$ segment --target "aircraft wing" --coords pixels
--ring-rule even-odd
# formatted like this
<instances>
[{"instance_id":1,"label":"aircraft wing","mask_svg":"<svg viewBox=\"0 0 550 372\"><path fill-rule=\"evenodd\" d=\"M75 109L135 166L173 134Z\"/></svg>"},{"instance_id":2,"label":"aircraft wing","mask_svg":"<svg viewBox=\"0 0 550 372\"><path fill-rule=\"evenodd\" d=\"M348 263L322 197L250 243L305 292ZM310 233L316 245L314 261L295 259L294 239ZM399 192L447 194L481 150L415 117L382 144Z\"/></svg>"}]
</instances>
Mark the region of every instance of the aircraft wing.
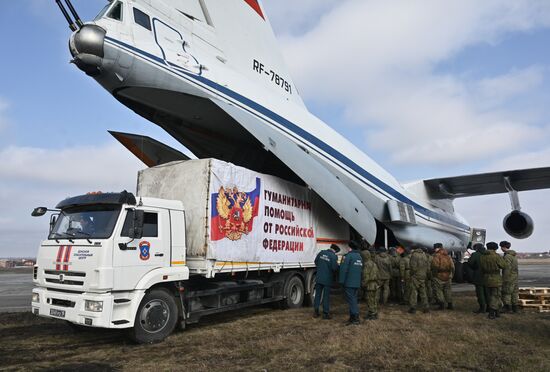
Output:
<instances>
[{"instance_id":1,"label":"aircraft wing","mask_svg":"<svg viewBox=\"0 0 550 372\"><path fill-rule=\"evenodd\" d=\"M507 179L512 190L519 191L524 191L550 188L550 167L544 168L537 168L489 173L451 177L433 179L423 181L429 191L432 198L439 199L447 199L503 193L510 191L507 187Z\"/></svg>"},{"instance_id":2,"label":"aircraft wing","mask_svg":"<svg viewBox=\"0 0 550 372\"><path fill-rule=\"evenodd\" d=\"M139 135L110 131L108 132L147 166L152 167L174 161L183 160L189 160L190 158L184 154L149 137L140 135Z\"/></svg>"},{"instance_id":3,"label":"aircraft wing","mask_svg":"<svg viewBox=\"0 0 550 372\"><path fill-rule=\"evenodd\" d=\"M330 205L356 230L371 244L376 240L376 221L370 212L354 193L326 168L305 150L289 139L273 127L266 125L263 121L252 114L226 102L217 100L212 101L230 115L258 140L262 143L266 150L270 151L286 165L291 169L310 187Z\"/></svg>"}]
</instances>

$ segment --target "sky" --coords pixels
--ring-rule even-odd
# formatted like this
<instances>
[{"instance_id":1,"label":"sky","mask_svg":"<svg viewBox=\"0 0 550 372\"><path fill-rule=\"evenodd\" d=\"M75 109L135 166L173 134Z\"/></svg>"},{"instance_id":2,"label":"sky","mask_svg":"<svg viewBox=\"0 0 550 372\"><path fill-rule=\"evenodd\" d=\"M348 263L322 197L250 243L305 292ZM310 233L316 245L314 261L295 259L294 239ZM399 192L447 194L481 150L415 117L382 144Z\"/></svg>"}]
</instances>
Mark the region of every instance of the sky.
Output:
<instances>
[{"instance_id":1,"label":"sky","mask_svg":"<svg viewBox=\"0 0 550 372\"><path fill-rule=\"evenodd\" d=\"M424 0L263 0L263 7L270 20L295 83L310 111L334 128L403 182L438 177L550 165L550 2L543 0L462 0L458 1ZM136 172L144 166L109 136L107 129L147 135L182 150L181 146L161 129L141 118L120 104L98 85L71 64L67 43L70 32L53 0L0 1L0 33L3 42L0 67L0 257L34 256L48 229L48 219L29 217L35 206L53 206L66 197L96 190L110 191L135 190ZM549 249L547 241L550 236L550 190L520 193L522 208L535 220L535 231L530 239L519 241L508 237L502 229L502 219L510 210L510 203L506 194L456 200L456 208L473 226L487 228L489 240L510 240L517 251L540 251ZM92 19L107 1L101 0L72 0L84 20Z\"/></svg>"}]
</instances>

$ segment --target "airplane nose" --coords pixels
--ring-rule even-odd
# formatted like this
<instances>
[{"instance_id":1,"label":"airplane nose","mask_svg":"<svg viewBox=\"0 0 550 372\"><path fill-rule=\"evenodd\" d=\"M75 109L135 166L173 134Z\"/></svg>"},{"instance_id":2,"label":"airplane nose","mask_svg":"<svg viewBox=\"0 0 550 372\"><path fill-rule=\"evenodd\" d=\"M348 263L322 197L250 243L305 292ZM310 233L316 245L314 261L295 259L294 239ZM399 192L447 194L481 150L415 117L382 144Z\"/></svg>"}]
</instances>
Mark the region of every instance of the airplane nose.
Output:
<instances>
[{"instance_id":1,"label":"airplane nose","mask_svg":"<svg viewBox=\"0 0 550 372\"><path fill-rule=\"evenodd\" d=\"M104 29L96 25L87 24L84 25L77 31L72 34L69 43L69 48L71 53L74 58L72 62L80 69L90 76L95 76L99 75L104 56L104 43L106 32Z\"/></svg>"}]
</instances>

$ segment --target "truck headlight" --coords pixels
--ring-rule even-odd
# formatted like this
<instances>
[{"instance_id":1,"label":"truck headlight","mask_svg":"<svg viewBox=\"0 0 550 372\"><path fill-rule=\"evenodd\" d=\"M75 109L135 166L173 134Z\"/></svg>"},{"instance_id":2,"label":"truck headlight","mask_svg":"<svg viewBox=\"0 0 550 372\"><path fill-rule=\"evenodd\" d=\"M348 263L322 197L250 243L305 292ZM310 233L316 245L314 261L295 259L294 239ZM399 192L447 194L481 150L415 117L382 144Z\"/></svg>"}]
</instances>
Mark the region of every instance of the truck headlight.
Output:
<instances>
[{"instance_id":1,"label":"truck headlight","mask_svg":"<svg viewBox=\"0 0 550 372\"><path fill-rule=\"evenodd\" d=\"M86 311L95 312L102 312L103 310L103 301L97 301L85 300L85 309Z\"/></svg>"},{"instance_id":2,"label":"truck headlight","mask_svg":"<svg viewBox=\"0 0 550 372\"><path fill-rule=\"evenodd\" d=\"M40 298L38 293L32 293L32 302L34 303L38 303L40 302Z\"/></svg>"}]
</instances>

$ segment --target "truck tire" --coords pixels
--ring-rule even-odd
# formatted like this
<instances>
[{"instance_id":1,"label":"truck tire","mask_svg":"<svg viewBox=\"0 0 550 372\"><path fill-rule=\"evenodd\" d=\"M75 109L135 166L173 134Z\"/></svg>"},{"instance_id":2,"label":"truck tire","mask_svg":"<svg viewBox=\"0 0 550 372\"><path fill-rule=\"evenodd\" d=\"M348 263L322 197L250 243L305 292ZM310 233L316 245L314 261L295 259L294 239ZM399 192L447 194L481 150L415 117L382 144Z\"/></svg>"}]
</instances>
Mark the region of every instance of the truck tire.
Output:
<instances>
[{"instance_id":1,"label":"truck tire","mask_svg":"<svg viewBox=\"0 0 550 372\"><path fill-rule=\"evenodd\" d=\"M305 295L305 291L303 283L299 276L295 275L289 278L285 284L284 291L284 299L282 302L282 307L285 309L289 309L302 307L304 300Z\"/></svg>"},{"instance_id":2,"label":"truck tire","mask_svg":"<svg viewBox=\"0 0 550 372\"><path fill-rule=\"evenodd\" d=\"M164 289L153 289L145 295L138 309L134 323L134 327L129 330L131 339L140 344L148 344L161 342L172 333L176 325L178 318L178 310L174 296Z\"/></svg>"}]
</instances>

